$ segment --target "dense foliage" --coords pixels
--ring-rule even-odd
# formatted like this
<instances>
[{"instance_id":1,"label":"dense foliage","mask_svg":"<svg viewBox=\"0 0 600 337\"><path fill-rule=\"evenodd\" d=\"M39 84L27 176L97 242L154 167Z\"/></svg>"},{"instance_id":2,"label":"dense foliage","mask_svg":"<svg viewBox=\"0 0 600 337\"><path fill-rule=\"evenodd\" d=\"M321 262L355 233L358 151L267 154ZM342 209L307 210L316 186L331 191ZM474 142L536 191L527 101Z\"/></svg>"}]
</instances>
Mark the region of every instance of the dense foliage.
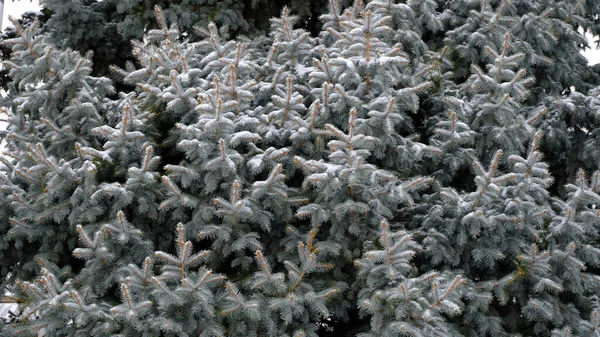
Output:
<instances>
[{"instance_id":1,"label":"dense foliage","mask_svg":"<svg viewBox=\"0 0 600 337\"><path fill-rule=\"evenodd\" d=\"M147 0L143 1L133 0L87 0L81 1L43 0L43 4L46 23L43 30L51 36L52 43L58 46L77 50L83 53L93 49L93 74L110 76L109 66L114 65L123 66L125 62L134 60L130 39L140 40L148 29L158 27L154 13L154 6L161 7L166 18L172 24L177 24L179 31L193 42L203 37L192 27L196 26L205 27L210 22L214 22L218 25L220 34L229 37L240 35L256 36L269 30L269 18L278 16L283 6L289 6L296 14L301 15L301 23L303 27L315 32L319 29L319 15L327 9L327 0L305 0L301 1L281 0L191 0L181 1Z\"/></svg>"},{"instance_id":2,"label":"dense foliage","mask_svg":"<svg viewBox=\"0 0 600 337\"><path fill-rule=\"evenodd\" d=\"M579 52L586 44L582 31L598 34L600 9L592 0L359 1L346 5L330 0L315 34L305 30L287 7L271 22L269 35L229 40L227 35L248 23L235 15L228 24L217 17L230 15L199 2L197 12L155 8L155 24L144 14L136 32L110 25L88 8L115 6L130 20L145 11L130 6L136 1L45 1L52 9L43 27L15 23L17 35L3 42L11 48L7 94L1 101L9 126L4 135L0 169L0 255L3 280L21 304L21 315L0 326L1 336L457 336L600 336L600 210L600 143L600 79ZM145 34L132 42L134 60L110 69L118 84L94 70L93 55L68 48L85 49L90 33L101 42L113 33ZM122 45L107 45L105 52L117 56L130 50ZM189 29L193 23L220 19L225 29L214 23ZM106 30L85 28L98 20ZM246 2L227 1L232 11Z\"/></svg>"}]
</instances>

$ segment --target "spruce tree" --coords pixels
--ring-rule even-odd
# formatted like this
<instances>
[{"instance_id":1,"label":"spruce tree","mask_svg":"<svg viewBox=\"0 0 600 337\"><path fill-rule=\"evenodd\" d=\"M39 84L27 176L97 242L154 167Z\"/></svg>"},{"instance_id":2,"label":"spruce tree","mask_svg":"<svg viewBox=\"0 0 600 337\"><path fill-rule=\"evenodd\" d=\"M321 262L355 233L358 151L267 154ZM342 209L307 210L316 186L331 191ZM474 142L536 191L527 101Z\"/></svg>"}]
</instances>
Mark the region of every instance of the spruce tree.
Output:
<instances>
[{"instance_id":1,"label":"spruce tree","mask_svg":"<svg viewBox=\"0 0 600 337\"><path fill-rule=\"evenodd\" d=\"M93 75L112 76L108 68L112 65L124 66L126 62L136 60L132 54L131 39L139 40L151 29L158 27L154 13L154 6L160 6L169 22L178 26L180 33L193 41L198 41L202 36L194 27L204 28L211 22L217 23L221 33L229 37L241 35L254 36L269 31L269 18L279 15L283 6L288 6L302 17L301 24L315 34L320 29L318 17L327 9L326 0L308 0L300 1L278 0L223 0L217 1L207 0L175 1L153 0L140 1L126 0L94 0L78 1L44 0L41 21L45 22L43 30L50 34L52 43L62 48L69 48L85 53L90 50L94 51L93 58Z\"/></svg>"},{"instance_id":2,"label":"spruce tree","mask_svg":"<svg viewBox=\"0 0 600 337\"><path fill-rule=\"evenodd\" d=\"M0 253L2 285L20 302L20 315L0 324L1 336L581 336L598 336L600 261L600 177L597 148L600 79L578 52L586 44L580 28L597 35L599 8L587 0L373 1L346 3L330 0L316 32L305 30L300 9L284 7L278 17L271 18L269 34L231 39L230 32L249 23L233 15L229 24L218 17L246 3L233 1L224 13L198 2L194 19L179 5L155 7L152 19L132 2L46 2L53 11L46 25L15 23L16 35L3 41L11 49L6 97L0 98L9 125L3 136L0 172ZM81 53L82 22L107 19L94 13L98 6L118 6L121 15L146 21L122 21L140 29L123 32L125 41L132 37L132 60L111 66L112 80L95 70L93 53ZM116 27L110 25L85 33L104 41ZM111 44L106 51L126 55L129 47Z\"/></svg>"}]
</instances>

